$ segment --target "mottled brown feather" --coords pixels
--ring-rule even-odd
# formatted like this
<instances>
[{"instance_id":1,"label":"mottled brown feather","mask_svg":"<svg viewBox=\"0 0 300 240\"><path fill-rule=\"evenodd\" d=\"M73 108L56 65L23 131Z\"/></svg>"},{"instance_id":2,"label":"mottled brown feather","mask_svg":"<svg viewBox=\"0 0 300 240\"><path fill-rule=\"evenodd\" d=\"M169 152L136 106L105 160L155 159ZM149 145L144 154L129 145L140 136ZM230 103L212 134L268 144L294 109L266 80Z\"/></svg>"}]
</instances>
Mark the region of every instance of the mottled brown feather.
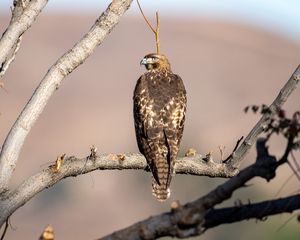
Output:
<instances>
[{"instance_id":1,"label":"mottled brown feather","mask_svg":"<svg viewBox=\"0 0 300 240\"><path fill-rule=\"evenodd\" d=\"M172 178L173 169L178 152L183 132L186 108L186 93L185 88L181 79L178 75L172 73L169 63L162 64L155 68L151 68L138 79L134 92L134 114L136 135L138 146L140 151L145 157L153 175L152 187L154 196L161 201L166 200L170 194L169 186Z\"/></svg>"}]
</instances>

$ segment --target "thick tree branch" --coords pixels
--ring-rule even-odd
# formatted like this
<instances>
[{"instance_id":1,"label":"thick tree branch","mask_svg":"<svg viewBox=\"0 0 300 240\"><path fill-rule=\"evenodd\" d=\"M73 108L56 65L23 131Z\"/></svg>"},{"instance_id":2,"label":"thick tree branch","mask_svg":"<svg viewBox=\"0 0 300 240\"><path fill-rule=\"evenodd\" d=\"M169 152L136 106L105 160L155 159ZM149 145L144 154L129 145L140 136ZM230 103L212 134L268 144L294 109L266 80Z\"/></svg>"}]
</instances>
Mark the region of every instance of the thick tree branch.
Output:
<instances>
[{"instance_id":1,"label":"thick tree branch","mask_svg":"<svg viewBox=\"0 0 300 240\"><path fill-rule=\"evenodd\" d=\"M166 236L185 238L193 236L201 235L209 225L206 225L206 219L210 210L216 205L231 197L232 193L239 188L245 185L248 181L257 176L264 178L268 181L274 177L275 177L275 170L282 164L277 161L275 157L269 155L268 152L265 139L259 139L257 143L257 151L258 153L256 163L243 170L237 175L215 189L206 195L193 202L185 204L184 206L174 209L170 212L164 213L147 219L122 230L116 232L101 239L104 240L117 240L121 239L136 240L148 240ZM274 208L274 213L277 211ZM257 216L260 216L258 212ZM211 226L214 223L210 223Z\"/></svg>"},{"instance_id":2,"label":"thick tree branch","mask_svg":"<svg viewBox=\"0 0 300 240\"><path fill-rule=\"evenodd\" d=\"M176 222L171 220L171 215L176 213L167 213L160 215L158 220L157 217L152 217L131 227L112 234L100 239L105 240L142 240L154 239L161 236L170 236L182 238L187 238L194 235L199 235L209 229L220 225L243 221L243 220L256 219L262 220L269 216L284 213L291 213L296 210L300 210L300 195L295 195L289 197L256 203L237 207L233 207L218 209L210 209L204 217L203 226L190 226L190 229L180 230L180 226L176 224ZM151 235L146 226L149 224L153 229L156 227L161 228ZM139 227L139 232L136 231L135 227ZM166 226L169 229L163 230ZM173 223L173 231L171 228ZM173 219L176 220L175 216ZM198 234L197 231L201 232Z\"/></svg>"},{"instance_id":3,"label":"thick tree branch","mask_svg":"<svg viewBox=\"0 0 300 240\"><path fill-rule=\"evenodd\" d=\"M117 155L109 154L103 154L93 158L81 158L69 157L65 158L58 172L56 174L50 166L40 172L29 178L15 190L6 192L2 202L0 202L0 224L18 208L23 205L38 193L50 187L61 180L68 177L73 177L96 170L114 170L133 169L148 170L147 164L145 158L140 154L126 154L124 160L119 160ZM194 157L185 157L177 160L175 167L176 173L183 174L202 175L214 177L231 177L236 174L237 170L234 171L225 164L221 163L207 162L202 159L199 154ZM5 207L1 210L1 206Z\"/></svg>"},{"instance_id":4,"label":"thick tree branch","mask_svg":"<svg viewBox=\"0 0 300 240\"><path fill-rule=\"evenodd\" d=\"M10 64L14 59L20 44L22 34L32 25L36 18L45 6L49 0L30 0L32 1L24 0L14 0L14 7L12 11L12 17L9 25L3 34L0 40L0 70L2 77Z\"/></svg>"},{"instance_id":5,"label":"thick tree branch","mask_svg":"<svg viewBox=\"0 0 300 240\"><path fill-rule=\"evenodd\" d=\"M279 110L296 87L300 79L300 64L287 82L280 91L277 97L269 107L271 111L270 113L264 114L251 131L240 146L232 155L226 162L235 168L239 168L240 163L253 145L258 137L264 130L267 126L272 116Z\"/></svg>"},{"instance_id":6,"label":"thick tree branch","mask_svg":"<svg viewBox=\"0 0 300 240\"><path fill-rule=\"evenodd\" d=\"M110 154L95 156L95 149L88 158L79 159L74 157L65 158L64 162L58 172L54 174L53 169L47 168L43 170L39 173L27 179L14 191L9 191L2 195L2 201L0 205L0 210L3 214L0 217L0 226L4 223L5 219L10 216L13 212L28 201L39 192L53 185L62 179L68 177L87 173L99 169L103 170L124 169L142 169L147 170L147 165L144 157L139 154L130 154L120 157ZM233 191L241 187L248 181L255 176L260 176L264 177L268 180L275 176L275 170L277 166L287 161L282 158L278 163L275 158L269 155L265 144L265 140L257 142L258 158L256 164L243 171L235 177L213 191L206 196L191 204L191 206L196 206L197 211L201 209L199 217L203 218L203 214L208 209L230 197ZM238 169L234 168L228 163L217 163L208 160L204 160L199 154L195 156L178 159L175 166L176 173L190 174L195 175L203 175L213 177L230 177L234 176L238 173ZM259 161L260 158L269 160L264 162ZM296 87L288 88L291 91ZM267 164L267 168L263 166ZM272 173L271 175L267 173Z\"/></svg>"},{"instance_id":7,"label":"thick tree branch","mask_svg":"<svg viewBox=\"0 0 300 240\"><path fill-rule=\"evenodd\" d=\"M205 217L205 222L203 226L206 229L212 228L222 224L226 224L230 223L239 222L243 220L253 219L257 219L261 220L269 216L277 214L286 213L290 213L296 210L300 209L300 194L295 195L279 199L270 200L257 203L244 205L237 207L233 207L218 209L213 209L209 210Z\"/></svg>"},{"instance_id":8,"label":"thick tree branch","mask_svg":"<svg viewBox=\"0 0 300 240\"><path fill-rule=\"evenodd\" d=\"M0 156L0 192L7 190L8 183L15 168L20 151L27 135L47 103L52 94L57 90L63 79L88 58L93 52L98 45L102 43L105 38L119 21L121 17L131 4L132 0L114 0L98 19L86 35L70 50L61 57L49 70L37 88L10 131L4 142Z\"/></svg>"}]
</instances>

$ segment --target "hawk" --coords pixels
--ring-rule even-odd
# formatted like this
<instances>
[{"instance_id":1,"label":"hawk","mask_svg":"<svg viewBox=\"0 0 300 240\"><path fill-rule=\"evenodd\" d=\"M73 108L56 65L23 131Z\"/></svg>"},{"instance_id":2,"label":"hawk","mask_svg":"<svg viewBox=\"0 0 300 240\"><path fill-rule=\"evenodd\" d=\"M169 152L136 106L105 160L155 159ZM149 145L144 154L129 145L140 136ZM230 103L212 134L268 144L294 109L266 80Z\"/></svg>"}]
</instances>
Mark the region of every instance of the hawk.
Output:
<instances>
[{"instance_id":1,"label":"hawk","mask_svg":"<svg viewBox=\"0 0 300 240\"><path fill-rule=\"evenodd\" d=\"M144 155L152 173L152 194L160 201L165 201L170 195L170 184L174 166L183 133L186 108L186 91L182 79L177 75L172 72L168 59L163 55L152 53L145 56L141 61L141 65L145 65L147 72L142 75L138 80L134 92L134 114L136 138L140 152Z\"/></svg>"}]
</instances>

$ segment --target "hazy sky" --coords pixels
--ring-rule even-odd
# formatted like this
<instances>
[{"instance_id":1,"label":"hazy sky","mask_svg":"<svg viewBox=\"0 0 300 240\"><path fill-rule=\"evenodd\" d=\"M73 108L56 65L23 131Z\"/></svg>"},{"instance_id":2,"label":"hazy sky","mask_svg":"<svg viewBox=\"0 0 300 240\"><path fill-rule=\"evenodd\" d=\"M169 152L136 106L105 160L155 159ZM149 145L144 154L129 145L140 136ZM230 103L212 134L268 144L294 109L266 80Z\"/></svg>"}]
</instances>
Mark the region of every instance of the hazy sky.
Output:
<instances>
[{"instance_id":1,"label":"hazy sky","mask_svg":"<svg viewBox=\"0 0 300 240\"><path fill-rule=\"evenodd\" d=\"M265 28L271 31L274 31L300 41L300 0L150 0L140 0L141 3L145 10L151 15L152 11L158 10L164 15L188 17L198 18L202 17L213 16L222 19L227 19L235 21L242 21ZM101 12L111 0L50 0L46 9L47 12L52 12L56 11L63 12L82 12L97 11ZM11 5L12 0L0 0L0 11L3 12ZM132 7L130 10L129 14L136 14L138 9L135 0Z\"/></svg>"}]
</instances>

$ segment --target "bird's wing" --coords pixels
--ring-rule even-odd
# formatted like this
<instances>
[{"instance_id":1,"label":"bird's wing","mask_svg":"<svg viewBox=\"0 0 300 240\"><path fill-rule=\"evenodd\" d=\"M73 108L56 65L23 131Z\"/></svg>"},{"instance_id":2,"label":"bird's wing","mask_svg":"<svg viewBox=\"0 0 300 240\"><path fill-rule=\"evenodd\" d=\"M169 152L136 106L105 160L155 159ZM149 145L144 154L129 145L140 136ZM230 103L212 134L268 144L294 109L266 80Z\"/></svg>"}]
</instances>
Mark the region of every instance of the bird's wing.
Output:
<instances>
[{"instance_id":1,"label":"bird's wing","mask_svg":"<svg viewBox=\"0 0 300 240\"><path fill-rule=\"evenodd\" d=\"M154 102L153 98L149 95L149 91L144 74L140 78L137 83L134 93L134 114L136 135L138 146L140 151L145 157L152 173L158 184L159 180L157 168L155 164L156 155L158 151L158 143L160 136L160 132L162 132L162 127L157 124L158 122L156 113L154 109Z\"/></svg>"},{"instance_id":2,"label":"bird's wing","mask_svg":"<svg viewBox=\"0 0 300 240\"><path fill-rule=\"evenodd\" d=\"M184 126L187 99L186 98L186 91L182 81L179 75L172 75L172 79L174 82L174 96L170 100L164 107L164 134L168 148L168 152L169 174L172 174L175 161L177 155L179 150L180 143L182 138ZM171 180L171 176L169 176L169 181Z\"/></svg>"}]
</instances>

